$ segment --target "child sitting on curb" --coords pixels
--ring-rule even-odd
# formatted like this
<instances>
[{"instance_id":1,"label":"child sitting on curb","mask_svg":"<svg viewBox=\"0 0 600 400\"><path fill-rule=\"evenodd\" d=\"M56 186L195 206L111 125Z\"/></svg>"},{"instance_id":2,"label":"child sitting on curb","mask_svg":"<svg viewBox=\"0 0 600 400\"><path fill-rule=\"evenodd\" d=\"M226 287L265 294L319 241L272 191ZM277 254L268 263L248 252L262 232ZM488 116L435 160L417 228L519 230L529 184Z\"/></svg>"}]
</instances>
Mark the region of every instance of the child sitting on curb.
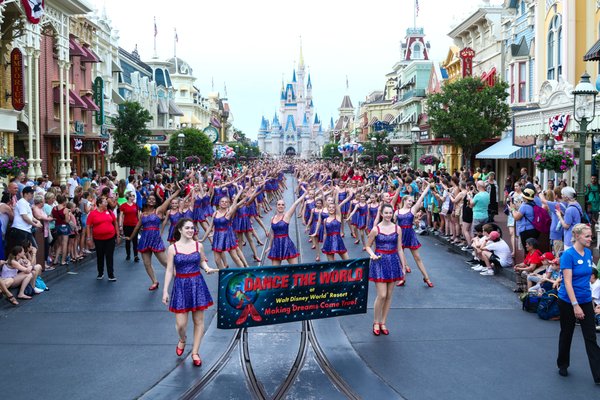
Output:
<instances>
[{"instance_id":1,"label":"child sitting on curb","mask_svg":"<svg viewBox=\"0 0 600 400\"><path fill-rule=\"evenodd\" d=\"M542 264L546 269L543 275L537 274L532 274L528 275L527 280L528 292L541 292L542 290L547 291L553 289L557 289L561 282L560 269L560 260L554 257L554 256L551 252L547 252L542 255Z\"/></svg>"}]
</instances>

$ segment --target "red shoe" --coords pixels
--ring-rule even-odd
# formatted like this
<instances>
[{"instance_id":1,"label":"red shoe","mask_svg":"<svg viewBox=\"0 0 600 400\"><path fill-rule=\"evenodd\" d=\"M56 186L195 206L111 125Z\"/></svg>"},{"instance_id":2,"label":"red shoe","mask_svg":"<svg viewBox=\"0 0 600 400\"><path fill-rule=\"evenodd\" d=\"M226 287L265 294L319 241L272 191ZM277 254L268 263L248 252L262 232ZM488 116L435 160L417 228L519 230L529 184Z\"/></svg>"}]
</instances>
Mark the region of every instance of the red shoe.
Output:
<instances>
[{"instance_id":1,"label":"red shoe","mask_svg":"<svg viewBox=\"0 0 600 400\"><path fill-rule=\"evenodd\" d=\"M372 331L375 336L379 336L381 332L380 329L380 324L376 323L373 323L373 327Z\"/></svg>"},{"instance_id":2,"label":"red shoe","mask_svg":"<svg viewBox=\"0 0 600 400\"><path fill-rule=\"evenodd\" d=\"M255 305L251 305L250 310L250 315L253 321L258 322L262 321L262 318L254 306Z\"/></svg>"},{"instance_id":3,"label":"red shoe","mask_svg":"<svg viewBox=\"0 0 600 400\"><path fill-rule=\"evenodd\" d=\"M202 365L202 361L199 356L198 354L192 354L192 358L193 364L195 367L200 367ZM197 358L197 359L193 357L196 356Z\"/></svg>"},{"instance_id":4,"label":"red shoe","mask_svg":"<svg viewBox=\"0 0 600 400\"><path fill-rule=\"evenodd\" d=\"M428 287L433 288L434 286L434 285L429 279L425 278L423 278L423 280L426 284Z\"/></svg>"},{"instance_id":5,"label":"red shoe","mask_svg":"<svg viewBox=\"0 0 600 400\"><path fill-rule=\"evenodd\" d=\"M310 249L316 249L316 246L314 245L310 247L312 248Z\"/></svg>"},{"instance_id":6,"label":"red shoe","mask_svg":"<svg viewBox=\"0 0 600 400\"><path fill-rule=\"evenodd\" d=\"M245 307L242 313L238 319L236 321L236 325L240 325L246 322L247 319L250 313L249 312L249 307Z\"/></svg>"},{"instance_id":7,"label":"red shoe","mask_svg":"<svg viewBox=\"0 0 600 400\"><path fill-rule=\"evenodd\" d=\"M158 289L159 285L159 282L156 282L152 284L148 289L149 291L153 291Z\"/></svg>"},{"instance_id":8,"label":"red shoe","mask_svg":"<svg viewBox=\"0 0 600 400\"><path fill-rule=\"evenodd\" d=\"M398 281L396 285L396 286L401 287L405 285L405 281L406 280L402 279Z\"/></svg>"},{"instance_id":9,"label":"red shoe","mask_svg":"<svg viewBox=\"0 0 600 400\"><path fill-rule=\"evenodd\" d=\"M179 341L176 347L176 355L180 357L184 353L185 347L185 341L179 340ZM179 344L182 344L183 346L183 348L181 348L180 349Z\"/></svg>"},{"instance_id":10,"label":"red shoe","mask_svg":"<svg viewBox=\"0 0 600 400\"><path fill-rule=\"evenodd\" d=\"M411 273L412 272L410 267L408 266L406 266L406 273Z\"/></svg>"},{"instance_id":11,"label":"red shoe","mask_svg":"<svg viewBox=\"0 0 600 400\"><path fill-rule=\"evenodd\" d=\"M253 259L257 262L261 262L261 259L259 257L255 256L253 256Z\"/></svg>"},{"instance_id":12,"label":"red shoe","mask_svg":"<svg viewBox=\"0 0 600 400\"><path fill-rule=\"evenodd\" d=\"M359 242L358 238L357 240L354 241L354 244L358 244Z\"/></svg>"},{"instance_id":13,"label":"red shoe","mask_svg":"<svg viewBox=\"0 0 600 400\"><path fill-rule=\"evenodd\" d=\"M389 335L389 331L385 326L385 324L379 324L381 331L384 335Z\"/></svg>"}]
</instances>

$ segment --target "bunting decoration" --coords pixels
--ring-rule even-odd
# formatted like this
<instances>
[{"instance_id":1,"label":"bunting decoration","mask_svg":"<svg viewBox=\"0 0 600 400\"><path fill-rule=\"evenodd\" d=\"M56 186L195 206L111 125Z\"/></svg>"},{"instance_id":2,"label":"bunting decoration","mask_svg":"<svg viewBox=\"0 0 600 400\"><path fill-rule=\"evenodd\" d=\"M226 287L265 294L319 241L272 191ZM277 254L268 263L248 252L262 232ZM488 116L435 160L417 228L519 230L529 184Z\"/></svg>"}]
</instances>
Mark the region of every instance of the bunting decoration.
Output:
<instances>
[{"instance_id":1,"label":"bunting decoration","mask_svg":"<svg viewBox=\"0 0 600 400\"><path fill-rule=\"evenodd\" d=\"M104 155L106 153L108 146L108 141L100 141L99 144L99 149L100 153Z\"/></svg>"},{"instance_id":2,"label":"bunting decoration","mask_svg":"<svg viewBox=\"0 0 600 400\"><path fill-rule=\"evenodd\" d=\"M83 144L83 140L79 138L74 138L73 141L74 142L73 147L75 152L79 152L82 150Z\"/></svg>"},{"instance_id":3,"label":"bunting decoration","mask_svg":"<svg viewBox=\"0 0 600 400\"><path fill-rule=\"evenodd\" d=\"M33 24L38 24L40 21L44 13L44 0L21 0L24 9L28 20Z\"/></svg>"},{"instance_id":4,"label":"bunting decoration","mask_svg":"<svg viewBox=\"0 0 600 400\"><path fill-rule=\"evenodd\" d=\"M553 136L556 141L562 141L564 140L562 135L566 130L570 118L570 114L562 114L549 118L549 124L550 132Z\"/></svg>"}]
</instances>

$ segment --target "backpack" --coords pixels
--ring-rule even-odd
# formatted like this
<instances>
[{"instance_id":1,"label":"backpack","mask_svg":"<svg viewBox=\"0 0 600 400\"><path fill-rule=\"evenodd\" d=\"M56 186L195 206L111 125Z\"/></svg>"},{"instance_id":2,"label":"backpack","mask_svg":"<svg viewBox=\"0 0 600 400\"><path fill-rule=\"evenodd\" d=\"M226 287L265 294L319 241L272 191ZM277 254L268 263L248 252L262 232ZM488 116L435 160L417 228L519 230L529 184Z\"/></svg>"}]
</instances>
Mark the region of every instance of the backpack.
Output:
<instances>
[{"instance_id":1,"label":"backpack","mask_svg":"<svg viewBox=\"0 0 600 400\"><path fill-rule=\"evenodd\" d=\"M532 221L526 218L533 226L538 232L543 233L550 233L551 219L549 212L540 206L528 204L533 208L533 212L534 216Z\"/></svg>"},{"instance_id":2,"label":"backpack","mask_svg":"<svg viewBox=\"0 0 600 400\"><path fill-rule=\"evenodd\" d=\"M523 294L521 298L522 300L522 309L528 312L532 313L536 313L538 308L539 302L541 297L537 295L537 293L528 292Z\"/></svg>"},{"instance_id":3,"label":"backpack","mask_svg":"<svg viewBox=\"0 0 600 400\"><path fill-rule=\"evenodd\" d=\"M560 320L560 313L558 303L558 298L556 290L550 290L542 295L539 300L537 311L539 318L546 320Z\"/></svg>"},{"instance_id":4,"label":"backpack","mask_svg":"<svg viewBox=\"0 0 600 400\"><path fill-rule=\"evenodd\" d=\"M580 223L583 223L591 227L591 223L587 214L588 213L583 214L579 208L574 205L571 205L567 206L567 209L571 207L574 207L578 212L580 216ZM588 222L584 222L584 214L585 216L585 220Z\"/></svg>"}]
</instances>

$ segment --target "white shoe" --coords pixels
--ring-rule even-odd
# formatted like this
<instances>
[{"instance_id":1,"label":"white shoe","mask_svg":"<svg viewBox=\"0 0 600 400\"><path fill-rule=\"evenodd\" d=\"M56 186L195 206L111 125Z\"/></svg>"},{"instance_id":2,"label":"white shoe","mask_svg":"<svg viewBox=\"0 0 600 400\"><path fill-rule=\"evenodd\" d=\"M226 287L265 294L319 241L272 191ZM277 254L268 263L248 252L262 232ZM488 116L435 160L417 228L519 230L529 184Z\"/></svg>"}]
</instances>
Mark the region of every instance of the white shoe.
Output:
<instances>
[{"instance_id":1,"label":"white shoe","mask_svg":"<svg viewBox=\"0 0 600 400\"><path fill-rule=\"evenodd\" d=\"M482 271L487 270L487 267L480 265L478 266L477 266L473 268L471 268L475 271L481 272Z\"/></svg>"},{"instance_id":2,"label":"white shoe","mask_svg":"<svg viewBox=\"0 0 600 400\"><path fill-rule=\"evenodd\" d=\"M493 276L495 275L493 269L487 269L486 267L486 270L482 272L480 272L480 275L487 276Z\"/></svg>"},{"instance_id":3,"label":"white shoe","mask_svg":"<svg viewBox=\"0 0 600 400\"><path fill-rule=\"evenodd\" d=\"M36 287L34 287L33 290L35 294L39 294L44 292L44 290L42 289L40 289Z\"/></svg>"}]
</instances>

